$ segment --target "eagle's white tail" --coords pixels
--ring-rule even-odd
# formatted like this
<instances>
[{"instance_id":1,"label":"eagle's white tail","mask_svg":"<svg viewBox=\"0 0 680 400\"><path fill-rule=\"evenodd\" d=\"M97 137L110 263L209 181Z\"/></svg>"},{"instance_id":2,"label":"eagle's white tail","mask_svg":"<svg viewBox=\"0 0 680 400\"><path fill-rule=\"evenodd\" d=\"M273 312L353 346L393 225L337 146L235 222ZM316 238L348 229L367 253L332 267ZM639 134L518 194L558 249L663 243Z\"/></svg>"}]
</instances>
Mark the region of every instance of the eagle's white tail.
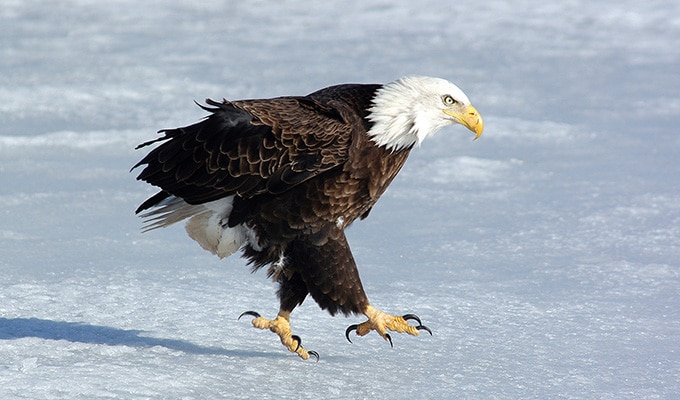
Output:
<instances>
[{"instance_id":1,"label":"eagle's white tail","mask_svg":"<svg viewBox=\"0 0 680 400\"><path fill-rule=\"evenodd\" d=\"M258 248L257 241L250 229L240 224L230 228L227 224L233 205L233 195L219 200L198 205L192 205L177 197L171 197L158 204L155 209L141 215L144 220L143 232L168 226L188 218L186 230L190 237L196 241L206 250L222 258L229 256L246 244L252 241L253 247Z\"/></svg>"}]
</instances>

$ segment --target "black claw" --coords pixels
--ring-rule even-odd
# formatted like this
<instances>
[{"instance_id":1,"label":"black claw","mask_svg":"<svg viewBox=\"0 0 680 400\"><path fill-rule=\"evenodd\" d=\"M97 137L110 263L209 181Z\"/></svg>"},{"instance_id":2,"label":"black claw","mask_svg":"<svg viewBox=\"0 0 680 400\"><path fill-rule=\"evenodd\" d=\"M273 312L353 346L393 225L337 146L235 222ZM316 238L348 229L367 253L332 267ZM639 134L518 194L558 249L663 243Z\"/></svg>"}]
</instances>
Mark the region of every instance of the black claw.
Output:
<instances>
[{"instance_id":1,"label":"black claw","mask_svg":"<svg viewBox=\"0 0 680 400\"><path fill-rule=\"evenodd\" d=\"M429 327L422 325L420 325L415 327L417 328L415 329L420 330L424 330L428 332L432 337L433 334Z\"/></svg>"},{"instance_id":2,"label":"black claw","mask_svg":"<svg viewBox=\"0 0 680 400\"><path fill-rule=\"evenodd\" d=\"M419 324L417 325L422 326L422 323L420 319L417 315L413 314L405 314L407 315L403 315L402 318L407 321L410 320L414 320Z\"/></svg>"},{"instance_id":3,"label":"black claw","mask_svg":"<svg viewBox=\"0 0 680 400\"><path fill-rule=\"evenodd\" d=\"M244 312L239 316L237 320L238 320L245 315L250 315L256 318L258 318L262 316L258 313L254 311L247 311L245 312Z\"/></svg>"},{"instance_id":4,"label":"black claw","mask_svg":"<svg viewBox=\"0 0 680 400\"><path fill-rule=\"evenodd\" d=\"M355 331L358 327L359 326L355 324L350 326L346 329L345 336L346 334L346 339L351 343L352 343L349 336L350 332Z\"/></svg>"},{"instance_id":5,"label":"black claw","mask_svg":"<svg viewBox=\"0 0 680 400\"><path fill-rule=\"evenodd\" d=\"M297 350L301 348L301 339L300 337L296 335L292 335L291 337L292 339L297 341L298 343L297 348L296 346L295 352L297 352ZM307 351L309 355L315 357L317 363L319 360L319 354L315 351Z\"/></svg>"},{"instance_id":6,"label":"black claw","mask_svg":"<svg viewBox=\"0 0 680 400\"><path fill-rule=\"evenodd\" d=\"M414 327L418 330L424 330L431 334L432 336L432 331L426 326L422 325L422 323L420 319L417 315L413 314L407 314L401 317L406 321L411 320L417 321L418 325Z\"/></svg>"},{"instance_id":7,"label":"black claw","mask_svg":"<svg viewBox=\"0 0 680 400\"><path fill-rule=\"evenodd\" d=\"M390 333L386 333L384 337L390 344L391 348L393 348L393 343L390 335L388 334Z\"/></svg>"},{"instance_id":8,"label":"black claw","mask_svg":"<svg viewBox=\"0 0 680 400\"><path fill-rule=\"evenodd\" d=\"M297 341L298 343L297 348L296 346L295 353L301 346L301 339L300 337L296 335L292 335L291 337L292 339Z\"/></svg>"}]
</instances>

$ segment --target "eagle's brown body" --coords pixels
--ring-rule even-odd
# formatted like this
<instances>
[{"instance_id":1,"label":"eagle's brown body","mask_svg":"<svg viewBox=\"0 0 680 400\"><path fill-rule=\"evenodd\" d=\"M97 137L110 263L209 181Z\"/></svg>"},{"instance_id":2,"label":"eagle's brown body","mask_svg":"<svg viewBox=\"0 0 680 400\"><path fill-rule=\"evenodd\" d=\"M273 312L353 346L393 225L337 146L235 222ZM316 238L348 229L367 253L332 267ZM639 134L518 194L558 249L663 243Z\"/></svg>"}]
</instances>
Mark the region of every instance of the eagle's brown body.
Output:
<instances>
[{"instance_id":1,"label":"eagle's brown body","mask_svg":"<svg viewBox=\"0 0 680 400\"><path fill-rule=\"evenodd\" d=\"M445 125L458 122L481 135L482 122L467 98L454 84L438 78L412 77L381 85L346 84L329 87L306 96L219 102L208 100L210 116L192 126L162 131L165 136L139 146L162 142L135 166L145 166L137 178L160 188L160 192L143 203L136 212L152 209L141 216L147 218L151 229L188 219L187 232L203 247L224 258L240 248L255 270L269 264L269 273L279 284L280 309L277 319L267 320L252 312L254 326L275 331L288 349L307 359L311 353L300 346L300 338L290 333L289 313L310 294L319 305L331 313L365 314L369 321L348 328L363 336L372 329L391 342L388 330L417 335L419 330L427 330L413 314L395 318L372 307L362 287L357 268L343 230L356 219L365 217L402 167L411 149ZM408 325L408 319L416 319L418 326Z\"/></svg>"},{"instance_id":2,"label":"eagle's brown body","mask_svg":"<svg viewBox=\"0 0 680 400\"><path fill-rule=\"evenodd\" d=\"M358 217L365 217L403 165L410 149L393 152L373 144L366 134L370 126L366 112L359 113L355 110L366 110L380 85L341 85L323 89L305 97L288 97L276 99L212 102L211 115L196 125L165 131L164 142L148 154L138 165L147 164L138 178L161 188L162 192L140 207L139 211L152 206L169 195L179 197L191 204L199 204L235 194L234 205L228 221L229 225L245 224L255 231L261 250L257 251L250 245L245 246L245 255L256 268L273 264L282 270L270 269L280 284L279 295L283 307L289 310L302 303L308 293L329 313L361 313L368 303L343 229ZM284 255L284 265L277 264Z\"/></svg>"}]
</instances>

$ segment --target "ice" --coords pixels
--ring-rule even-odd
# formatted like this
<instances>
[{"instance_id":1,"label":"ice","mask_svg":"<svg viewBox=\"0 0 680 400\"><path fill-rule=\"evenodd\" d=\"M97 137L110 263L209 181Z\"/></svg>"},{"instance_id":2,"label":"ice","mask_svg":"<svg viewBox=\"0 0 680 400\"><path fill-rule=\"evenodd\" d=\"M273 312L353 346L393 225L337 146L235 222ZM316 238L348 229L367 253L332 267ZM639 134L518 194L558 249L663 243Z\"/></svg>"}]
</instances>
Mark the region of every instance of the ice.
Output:
<instances>
[{"instance_id":1,"label":"ice","mask_svg":"<svg viewBox=\"0 0 680 400\"><path fill-rule=\"evenodd\" d=\"M680 4L664 1L536 2L366 2L271 2L93 1L35 2L3 0L0 16L0 399L284 398L673 399L680 393L680 146L680 46ZM253 274L236 255L222 261L201 249L179 225L142 234L135 207L155 191L128 171L144 154L133 147L155 137L157 130L191 124L206 115L193 101L305 94L328 85L345 82L385 82L413 74L441 76L460 85L485 119L486 130L479 140L462 127L447 128L415 149L405 167L366 220L354 224L347 232L371 303L389 313L417 313L435 334L415 338L393 334L394 349L374 334L346 342L344 328L363 319L329 316L310 299L292 314L293 330L321 357L319 363L304 362L286 351L272 333L255 330L241 312L253 309L270 318L278 311L274 284L262 273Z\"/></svg>"}]
</instances>

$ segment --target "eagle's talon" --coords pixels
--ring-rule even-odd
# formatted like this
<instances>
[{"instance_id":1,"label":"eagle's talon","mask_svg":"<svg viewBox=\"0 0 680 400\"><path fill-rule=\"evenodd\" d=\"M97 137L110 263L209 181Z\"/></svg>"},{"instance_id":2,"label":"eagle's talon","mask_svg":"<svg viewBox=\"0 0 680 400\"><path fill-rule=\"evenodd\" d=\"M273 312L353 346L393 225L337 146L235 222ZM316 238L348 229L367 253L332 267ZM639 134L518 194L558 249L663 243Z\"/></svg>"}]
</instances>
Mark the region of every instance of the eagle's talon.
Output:
<instances>
[{"instance_id":1,"label":"eagle's talon","mask_svg":"<svg viewBox=\"0 0 680 400\"><path fill-rule=\"evenodd\" d=\"M391 337L389 333L385 333L384 337L386 341L388 341L390 344L391 348L395 347L393 345L393 343Z\"/></svg>"},{"instance_id":2,"label":"eagle's talon","mask_svg":"<svg viewBox=\"0 0 680 400\"><path fill-rule=\"evenodd\" d=\"M431 335L433 335L431 329L426 326L423 325L421 320L417 315L413 314L407 314L402 316L402 317L405 321L412 320L416 321L418 325L415 326L416 329L420 331L420 330L424 330L428 332Z\"/></svg>"},{"instance_id":3,"label":"eagle's talon","mask_svg":"<svg viewBox=\"0 0 680 400\"><path fill-rule=\"evenodd\" d=\"M422 325L419 325L415 327L418 331L423 330L427 331L432 337L433 334L431 330L431 329L426 326Z\"/></svg>"},{"instance_id":4,"label":"eagle's talon","mask_svg":"<svg viewBox=\"0 0 680 400\"><path fill-rule=\"evenodd\" d=\"M350 325L346 330L345 335L348 342L352 343L349 336L350 332L355 331L358 329L358 325L356 324L352 324L354 325Z\"/></svg>"},{"instance_id":5,"label":"eagle's talon","mask_svg":"<svg viewBox=\"0 0 680 400\"><path fill-rule=\"evenodd\" d=\"M294 351L295 353L301 346L301 338L297 335L292 335L291 338L292 339L296 341L297 341L297 346Z\"/></svg>"},{"instance_id":6,"label":"eagle's talon","mask_svg":"<svg viewBox=\"0 0 680 400\"><path fill-rule=\"evenodd\" d=\"M301 353L297 351L301 349L305 350L304 349L301 345L302 341L300 337L297 335L291 335L291 339L295 341L297 341L297 347L292 351L299 354ZM316 351L312 351L306 350L307 354L316 358L316 362L318 362L320 357L318 353Z\"/></svg>"},{"instance_id":7,"label":"eagle's talon","mask_svg":"<svg viewBox=\"0 0 680 400\"><path fill-rule=\"evenodd\" d=\"M413 314L405 314L407 315L403 315L402 317L405 321L412 320L416 321L418 324L418 326L422 326L422 323L420 319L417 315Z\"/></svg>"},{"instance_id":8,"label":"eagle's talon","mask_svg":"<svg viewBox=\"0 0 680 400\"><path fill-rule=\"evenodd\" d=\"M261 316L260 314L254 311L248 311L244 312L236 319L239 320L245 315L249 315L252 316L256 318L260 318Z\"/></svg>"}]
</instances>

